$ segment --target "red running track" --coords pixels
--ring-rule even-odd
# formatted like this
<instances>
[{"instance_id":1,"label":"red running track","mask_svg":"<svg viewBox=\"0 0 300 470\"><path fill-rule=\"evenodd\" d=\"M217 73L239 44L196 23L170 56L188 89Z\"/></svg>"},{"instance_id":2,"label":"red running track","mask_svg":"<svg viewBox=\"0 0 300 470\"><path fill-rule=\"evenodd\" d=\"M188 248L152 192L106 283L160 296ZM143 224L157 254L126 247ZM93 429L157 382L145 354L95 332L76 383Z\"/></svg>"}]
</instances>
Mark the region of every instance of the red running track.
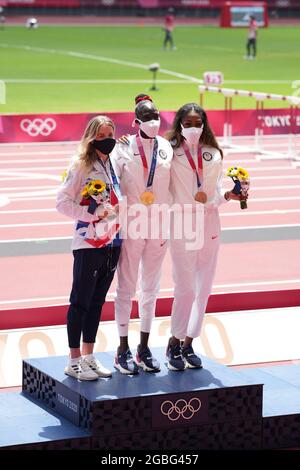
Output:
<instances>
[{"instance_id":1,"label":"red running track","mask_svg":"<svg viewBox=\"0 0 300 470\"><path fill-rule=\"evenodd\" d=\"M55 192L62 173L76 149L76 144L19 145L1 145L0 150L0 244L1 255L0 309L5 310L13 308L59 305L67 303L71 284L72 266L72 253L33 255L35 256L5 256L5 247L21 240L32 240L32 243L44 243L43 239L71 237L73 222L55 211ZM287 160L258 161L252 153L235 154L228 151L224 161L224 169L233 164L240 164L249 170L251 177L251 198L248 205L248 210L241 211L238 205L233 202L223 205L220 211L223 231L233 235L237 232L241 233L240 228L248 228L245 233L255 227L260 231L269 230L274 234L282 227L288 226L291 233L300 226L300 168L294 168L291 161ZM246 242L222 243L213 293L251 292L299 289L300 283L299 269L300 263L299 239L280 239L256 241L254 231L254 239ZM172 297L171 263L169 253L165 259L161 288L161 296ZM109 298L113 298L115 282L111 289ZM230 188L230 180L223 180Z\"/></svg>"}]
</instances>

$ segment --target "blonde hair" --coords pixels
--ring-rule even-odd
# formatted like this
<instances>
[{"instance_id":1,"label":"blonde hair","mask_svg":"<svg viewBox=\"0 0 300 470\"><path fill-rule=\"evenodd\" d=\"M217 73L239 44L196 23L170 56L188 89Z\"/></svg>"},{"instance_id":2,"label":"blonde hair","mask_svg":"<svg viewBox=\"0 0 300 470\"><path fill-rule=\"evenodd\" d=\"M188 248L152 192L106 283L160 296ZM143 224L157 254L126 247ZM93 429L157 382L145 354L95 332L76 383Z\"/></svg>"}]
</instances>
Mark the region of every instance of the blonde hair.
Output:
<instances>
[{"instance_id":1,"label":"blonde hair","mask_svg":"<svg viewBox=\"0 0 300 470\"><path fill-rule=\"evenodd\" d=\"M85 130L79 145L79 163L88 170L98 158L96 151L92 143L98 134L99 130L102 125L107 125L111 127L115 132L115 126L113 122L108 116L98 115L91 119L88 124Z\"/></svg>"}]
</instances>

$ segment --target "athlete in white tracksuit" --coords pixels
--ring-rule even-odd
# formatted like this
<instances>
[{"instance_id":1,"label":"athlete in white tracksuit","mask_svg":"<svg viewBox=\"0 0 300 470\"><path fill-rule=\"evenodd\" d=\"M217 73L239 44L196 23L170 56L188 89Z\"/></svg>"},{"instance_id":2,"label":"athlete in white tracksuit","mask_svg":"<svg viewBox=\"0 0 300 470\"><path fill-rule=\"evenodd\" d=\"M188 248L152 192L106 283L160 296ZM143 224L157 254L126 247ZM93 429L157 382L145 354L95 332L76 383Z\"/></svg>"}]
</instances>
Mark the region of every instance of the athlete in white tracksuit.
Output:
<instances>
[{"instance_id":1,"label":"athlete in white tracksuit","mask_svg":"<svg viewBox=\"0 0 300 470\"><path fill-rule=\"evenodd\" d=\"M157 135L160 123L159 114L155 106L147 95L140 95L136 99L136 122L139 126L138 137L133 135L128 138L129 144L117 145L111 157L119 177L122 194L127 197L128 211L137 203L143 210L145 215L142 229L149 223L149 232L137 236L129 231L133 228L134 215L128 217L128 228L127 233L122 235L123 241L120 259L118 266L118 279L115 303L115 315L121 342L115 360L115 366L120 372L128 374L137 373L137 364L147 371L157 372L160 368L159 363L152 355L148 347L148 339L153 318L155 314L156 298L159 291L159 285L161 274L161 269L168 245L165 235L160 228L156 233L151 232L151 222L155 229L159 223L157 215L150 211L156 210L157 205L168 204L170 199L169 189L170 173L170 168L173 152L171 145L167 140ZM133 360L128 343L128 330L133 296L134 298L140 268L140 276L139 315L141 319L141 340L137 350L136 364ZM147 187L154 152L156 152L157 160L152 186ZM155 197L153 204L146 205L140 200L150 195Z\"/></svg>"},{"instance_id":2,"label":"athlete in white tracksuit","mask_svg":"<svg viewBox=\"0 0 300 470\"><path fill-rule=\"evenodd\" d=\"M222 189L222 153L209 126L206 113L196 104L183 105L174 118L173 129L168 133L174 149L174 156L171 168L171 183L170 187L173 203L182 207L185 203L194 212L204 210L202 227L204 236L202 248L192 248L186 236L175 240L172 223L171 230L170 248L173 265L174 297L171 319L171 338L167 349L168 367L173 370L182 370L186 367L201 368L201 360L194 352L192 346L193 339L199 336L208 298L210 294L215 273L220 241L220 221L218 207L228 199L241 199L230 191L226 192Z\"/></svg>"}]
</instances>

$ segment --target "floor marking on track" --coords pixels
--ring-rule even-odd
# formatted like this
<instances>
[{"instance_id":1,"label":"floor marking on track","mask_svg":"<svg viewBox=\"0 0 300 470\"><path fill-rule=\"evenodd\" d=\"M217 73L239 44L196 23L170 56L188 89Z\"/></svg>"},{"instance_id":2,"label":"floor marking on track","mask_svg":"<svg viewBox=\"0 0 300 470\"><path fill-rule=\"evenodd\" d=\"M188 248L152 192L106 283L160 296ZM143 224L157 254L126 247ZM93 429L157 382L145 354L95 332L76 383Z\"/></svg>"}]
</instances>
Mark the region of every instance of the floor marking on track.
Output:
<instances>
[{"instance_id":1,"label":"floor marking on track","mask_svg":"<svg viewBox=\"0 0 300 470\"><path fill-rule=\"evenodd\" d=\"M74 57L80 59L92 60L97 61L106 62L114 64L119 65L146 70L149 71L149 65L107 57L74 51L68 51L56 49L52 49L22 45L12 45L3 43L5 44L0 44L0 47L5 48L13 48L20 49L31 52L38 52L43 53L58 54L70 57ZM160 68L160 73L177 77L192 82L200 84L204 82L196 77L195 77L184 74L166 69Z\"/></svg>"}]
</instances>

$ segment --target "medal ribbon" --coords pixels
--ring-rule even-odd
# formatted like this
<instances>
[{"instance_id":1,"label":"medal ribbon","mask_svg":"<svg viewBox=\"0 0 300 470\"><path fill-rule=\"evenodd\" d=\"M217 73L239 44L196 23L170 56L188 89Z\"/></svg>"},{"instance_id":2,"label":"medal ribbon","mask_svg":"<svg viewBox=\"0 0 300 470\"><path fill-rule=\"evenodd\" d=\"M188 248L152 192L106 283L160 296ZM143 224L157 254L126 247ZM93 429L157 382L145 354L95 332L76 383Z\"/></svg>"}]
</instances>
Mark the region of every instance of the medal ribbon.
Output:
<instances>
[{"instance_id":1,"label":"medal ribbon","mask_svg":"<svg viewBox=\"0 0 300 470\"><path fill-rule=\"evenodd\" d=\"M105 165L101 159L99 159L99 161L107 176L110 181L111 179L113 187L118 200L121 201L123 200L120 188L120 184L116 175L110 159L109 160L110 172L110 176L108 175L107 170Z\"/></svg>"},{"instance_id":2,"label":"medal ribbon","mask_svg":"<svg viewBox=\"0 0 300 470\"><path fill-rule=\"evenodd\" d=\"M202 150L199 144L198 147L198 169L197 169L193 158L188 147L188 146L185 141L181 144L184 150L186 156L192 169L196 175L197 183L197 188L200 189L201 185L201 180L203 180L203 169Z\"/></svg>"},{"instance_id":3,"label":"medal ribbon","mask_svg":"<svg viewBox=\"0 0 300 470\"><path fill-rule=\"evenodd\" d=\"M154 144L150 169L147 182L147 189L151 188L152 187L155 173L157 161L158 145L158 141L156 137L154 140ZM148 166L146 156L139 136L137 134L136 136L136 140L140 156L141 156L142 161L144 169L145 175L147 175L148 170Z\"/></svg>"}]
</instances>

